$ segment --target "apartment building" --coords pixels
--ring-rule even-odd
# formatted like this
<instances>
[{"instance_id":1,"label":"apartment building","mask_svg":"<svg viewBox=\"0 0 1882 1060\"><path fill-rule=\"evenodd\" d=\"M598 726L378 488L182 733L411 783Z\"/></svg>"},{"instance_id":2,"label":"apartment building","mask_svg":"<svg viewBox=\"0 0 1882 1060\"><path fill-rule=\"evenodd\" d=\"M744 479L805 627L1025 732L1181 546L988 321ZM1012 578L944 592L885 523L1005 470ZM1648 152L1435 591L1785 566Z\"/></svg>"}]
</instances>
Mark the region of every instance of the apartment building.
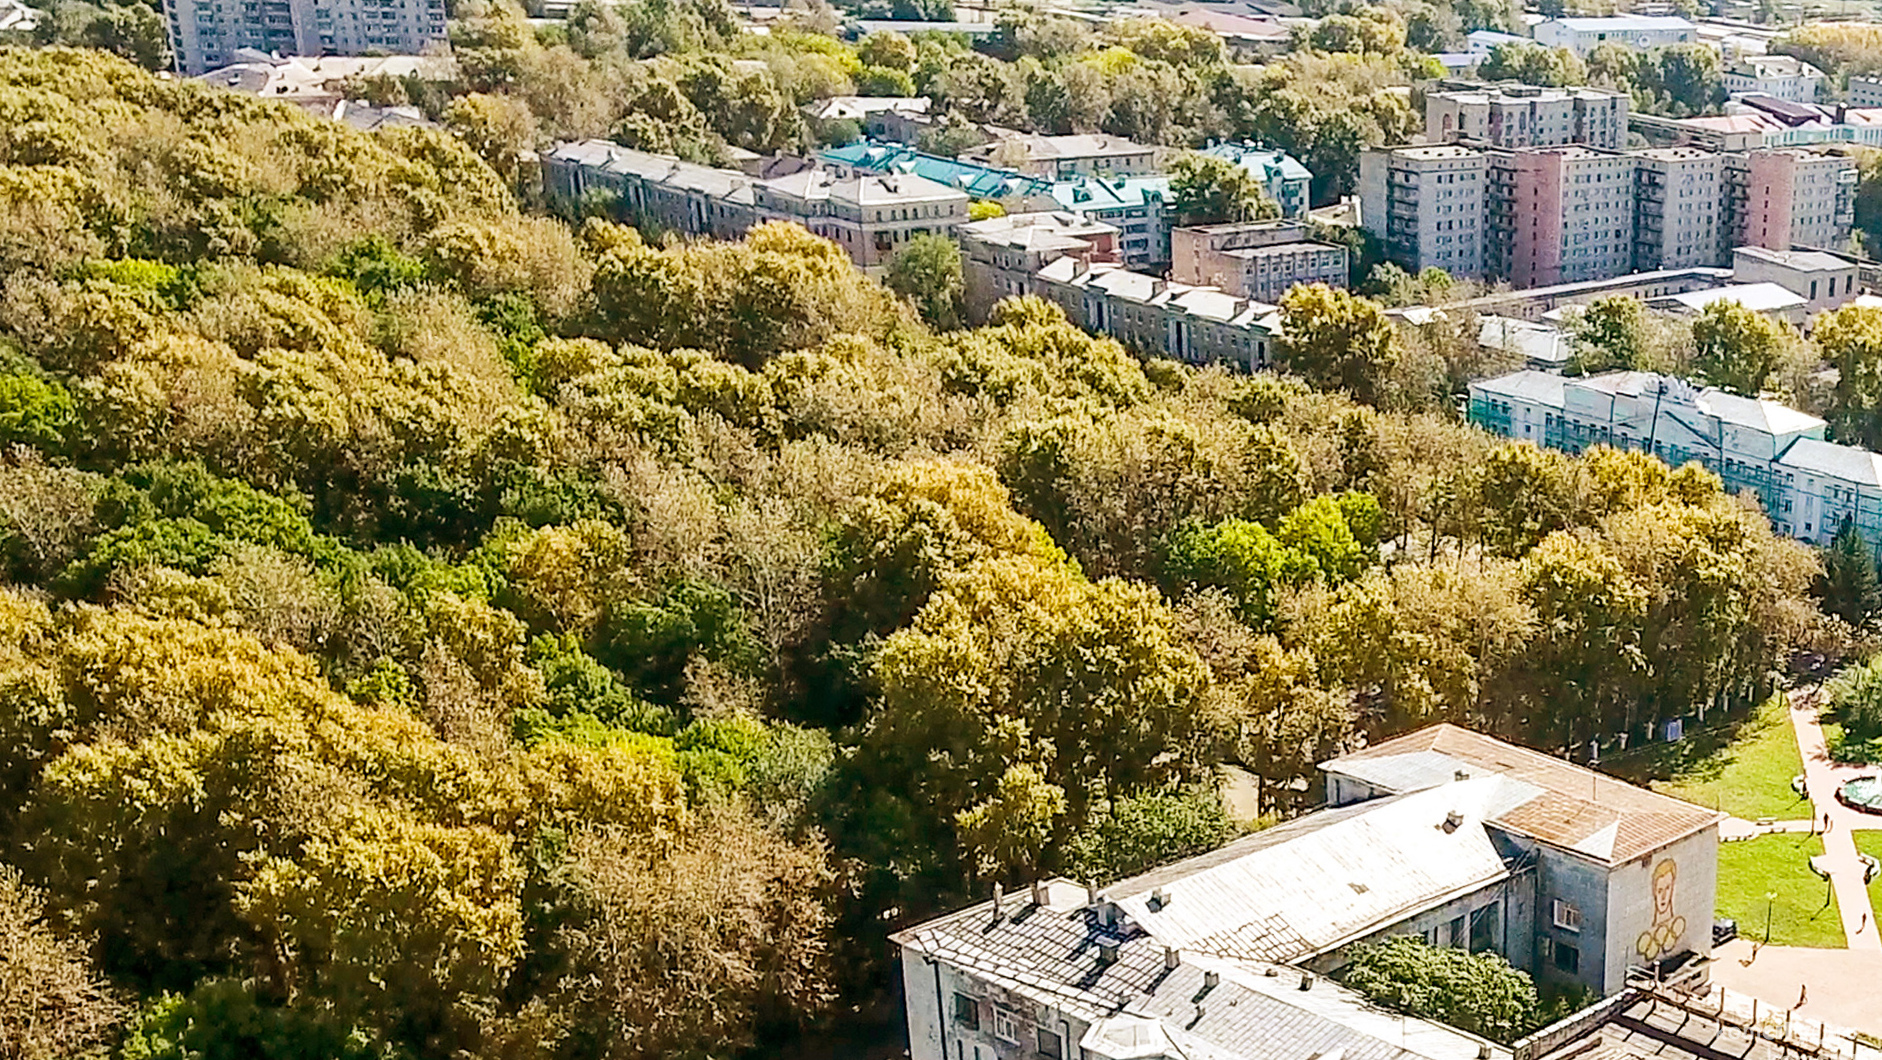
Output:
<instances>
[{"instance_id":1,"label":"apartment building","mask_svg":"<svg viewBox=\"0 0 1882 1060\"><path fill-rule=\"evenodd\" d=\"M191 78L238 61L237 49L251 49L262 54L301 55L416 54L446 41L446 12L443 0L217 0L164 0L163 7L177 71Z\"/></svg>"},{"instance_id":2,"label":"apartment building","mask_svg":"<svg viewBox=\"0 0 1882 1060\"><path fill-rule=\"evenodd\" d=\"M1484 151L1460 145L1415 145L1366 151L1361 155L1359 187L1362 225L1385 243L1386 257L1415 273L1429 267L1440 268L1458 278L1479 278L1486 274L1485 202L1489 185L1488 160Z\"/></svg>"},{"instance_id":3,"label":"apartment building","mask_svg":"<svg viewBox=\"0 0 1882 1060\"><path fill-rule=\"evenodd\" d=\"M1755 246L1784 251L1797 247L1824 249L1841 247L1848 239L1853 226L1857 165L1852 158L1821 154L1798 148L1776 148L1726 155L1723 168L1725 232L1731 246Z\"/></svg>"},{"instance_id":4,"label":"apartment building","mask_svg":"<svg viewBox=\"0 0 1882 1060\"><path fill-rule=\"evenodd\" d=\"M1643 16L1627 15L1610 17L1561 17L1544 20L1533 27L1532 34L1536 42L1545 46L1567 48L1583 58L1602 44L1614 44L1637 51L1697 41L1697 27L1685 18L1674 16Z\"/></svg>"},{"instance_id":5,"label":"apartment building","mask_svg":"<svg viewBox=\"0 0 1882 1060\"><path fill-rule=\"evenodd\" d=\"M1631 272L1634 246L1634 160L1628 155L1575 145L1488 152L1486 215L1489 236L1486 240L1485 271L1522 289L1605 278Z\"/></svg>"},{"instance_id":6,"label":"apartment building","mask_svg":"<svg viewBox=\"0 0 1882 1060\"><path fill-rule=\"evenodd\" d=\"M1820 95L1825 75L1813 65L1789 55L1745 55L1729 61L1723 72L1723 84L1728 96L1759 95L1796 103L1816 103Z\"/></svg>"},{"instance_id":7,"label":"apartment building","mask_svg":"<svg viewBox=\"0 0 1882 1060\"><path fill-rule=\"evenodd\" d=\"M1441 723L1323 764L1328 807L1104 888L1052 878L892 935L900 948L911 1060L1051 1058L1055 1060L1259 1060L1350 1057L1374 1060L1496 1060L1541 1056L1564 1037L1510 1047L1368 1006L1328 977L1347 966L1354 948L1391 937L1420 936L1433 945L1499 955L1544 983L1610 995L1623 990L1629 969L1673 973L1703 964L1711 952L1721 815L1540 753Z\"/></svg>"},{"instance_id":8,"label":"apartment building","mask_svg":"<svg viewBox=\"0 0 1882 1060\"><path fill-rule=\"evenodd\" d=\"M1157 269L1170 261L1171 196L1168 176L1149 176L1100 178L1082 176L1054 183L1048 190L1058 209L1113 225L1120 230L1119 253L1126 268Z\"/></svg>"},{"instance_id":9,"label":"apartment building","mask_svg":"<svg viewBox=\"0 0 1882 1060\"><path fill-rule=\"evenodd\" d=\"M1425 140L1432 143L1448 143L1465 140L1509 148L1577 144L1616 150L1626 147L1629 103L1627 94L1586 87L1552 88L1524 85L1492 85L1460 81L1442 81L1425 95Z\"/></svg>"},{"instance_id":10,"label":"apartment building","mask_svg":"<svg viewBox=\"0 0 1882 1060\"><path fill-rule=\"evenodd\" d=\"M1722 158L1717 154L1692 148L1658 148L1634 152L1634 224L1633 271L1644 272L1717 265L1725 242L1722 237Z\"/></svg>"},{"instance_id":11,"label":"apartment building","mask_svg":"<svg viewBox=\"0 0 1882 1060\"><path fill-rule=\"evenodd\" d=\"M1739 283L1773 283L1806 300L1807 312L1812 315L1840 307L1858 296L1859 268L1854 261L1832 254L1819 251L1784 251L1755 247L1734 248L1732 261L1734 277Z\"/></svg>"},{"instance_id":12,"label":"apartment building","mask_svg":"<svg viewBox=\"0 0 1882 1060\"><path fill-rule=\"evenodd\" d=\"M955 234L962 250L965 311L970 323L985 323L994 305L1003 299L1041 293L1034 278L1047 265L1061 258L1071 257L1087 268L1095 264L1117 263L1117 227L1063 211L1006 215L960 225Z\"/></svg>"},{"instance_id":13,"label":"apartment building","mask_svg":"<svg viewBox=\"0 0 1882 1060\"><path fill-rule=\"evenodd\" d=\"M1283 218L1303 217L1311 206L1311 186L1314 174L1296 159L1282 151L1264 148L1245 142L1229 142L1206 147L1202 153L1230 161L1248 170L1262 185L1268 197L1279 204Z\"/></svg>"},{"instance_id":14,"label":"apartment building","mask_svg":"<svg viewBox=\"0 0 1882 1060\"><path fill-rule=\"evenodd\" d=\"M1306 223L1284 220L1178 228L1172 231L1172 279L1186 283L1218 287L1235 295L1266 302L1276 302L1295 285L1317 283L1344 289L1350 277L1347 248L1311 239Z\"/></svg>"},{"instance_id":15,"label":"apartment building","mask_svg":"<svg viewBox=\"0 0 1882 1060\"><path fill-rule=\"evenodd\" d=\"M1847 94L1848 106L1856 108L1882 108L1882 77L1861 76L1852 74L1848 79Z\"/></svg>"},{"instance_id":16,"label":"apartment building","mask_svg":"<svg viewBox=\"0 0 1882 1060\"><path fill-rule=\"evenodd\" d=\"M593 140L560 145L543 156L544 186L550 196L564 203L579 203L596 192L612 195L623 211L643 223L685 234L734 240L755 224L769 220L791 220L843 247L859 267L869 270L880 268L916 235L945 234L967 220L968 195L956 189L912 174L814 168L772 179L755 179L742 172L695 165L666 156L631 150L608 142Z\"/></svg>"},{"instance_id":17,"label":"apartment building","mask_svg":"<svg viewBox=\"0 0 1882 1060\"><path fill-rule=\"evenodd\" d=\"M996 137L992 142L961 152L962 160L1006 167L1026 174L1063 181L1078 176L1127 176L1157 173L1157 148L1108 135L1084 134L1050 136L1010 132Z\"/></svg>"}]
</instances>

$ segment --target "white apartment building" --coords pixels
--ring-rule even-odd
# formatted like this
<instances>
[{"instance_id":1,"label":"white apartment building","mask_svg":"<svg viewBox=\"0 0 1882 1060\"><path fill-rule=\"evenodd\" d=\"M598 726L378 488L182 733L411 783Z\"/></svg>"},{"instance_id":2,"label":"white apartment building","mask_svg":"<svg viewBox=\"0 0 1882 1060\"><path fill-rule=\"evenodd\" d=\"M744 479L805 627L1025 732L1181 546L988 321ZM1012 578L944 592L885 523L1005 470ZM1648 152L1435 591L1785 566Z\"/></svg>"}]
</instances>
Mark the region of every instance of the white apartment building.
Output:
<instances>
[{"instance_id":1,"label":"white apartment building","mask_svg":"<svg viewBox=\"0 0 1882 1060\"><path fill-rule=\"evenodd\" d=\"M1848 105L1854 108L1882 108L1882 77L1866 77L1852 74L1848 79L1847 97Z\"/></svg>"},{"instance_id":2,"label":"white apartment building","mask_svg":"<svg viewBox=\"0 0 1882 1060\"><path fill-rule=\"evenodd\" d=\"M1438 267L1458 278L1476 279L1486 274L1485 201L1488 190L1488 165L1485 153L1459 144L1397 147L1366 151L1361 155L1359 184L1362 224L1385 243L1387 257L1415 273L1429 267Z\"/></svg>"},{"instance_id":3,"label":"white apartment building","mask_svg":"<svg viewBox=\"0 0 1882 1060\"><path fill-rule=\"evenodd\" d=\"M312 56L331 55L359 55L369 52L415 54L446 41L446 12L443 0L164 0L163 6L178 72L193 77L238 61L237 49L250 49L265 54Z\"/></svg>"},{"instance_id":4,"label":"white apartment building","mask_svg":"<svg viewBox=\"0 0 1882 1060\"><path fill-rule=\"evenodd\" d=\"M1631 272L1634 246L1634 158L1622 153L1572 146L1489 152L1488 227L1496 237L1490 240L1485 265L1492 274L1506 278L1519 289L1602 279Z\"/></svg>"},{"instance_id":5,"label":"white apartment building","mask_svg":"<svg viewBox=\"0 0 1882 1060\"><path fill-rule=\"evenodd\" d=\"M1633 270L1650 271L1717 265L1722 253L1722 160L1719 155L1694 148L1659 148L1633 152L1635 213Z\"/></svg>"},{"instance_id":6,"label":"white apartment building","mask_svg":"<svg viewBox=\"0 0 1882 1060\"><path fill-rule=\"evenodd\" d=\"M1156 147L1136 143L1120 137L1099 134L1045 135L1013 133L996 137L993 141L961 153L962 160L1014 169L1020 173L1064 181L1079 176L1128 176L1152 174L1158 172Z\"/></svg>"},{"instance_id":7,"label":"white apartment building","mask_svg":"<svg viewBox=\"0 0 1882 1060\"><path fill-rule=\"evenodd\" d=\"M1116 263L1119 231L1115 226L1065 211L1012 214L965 223L954 232L962 250L965 311L970 323L985 323L994 305L1002 299L1040 293L1034 279L1043 267L1063 257L1077 258L1082 264Z\"/></svg>"},{"instance_id":8,"label":"white apartment building","mask_svg":"<svg viewBox=\"0 0 1882 1060\"><path fill-rule=\"evenodd\" d=\"M1582 144L1614 150L1626 147L1629 102L1627 94L1586 87L1552 88L1524 85L1486 85L1461 82L1442 82L1425 95L1425 141L1438 144L1467 140L1503 147L1516 147Z\"/></svg>"},{"instance_id":9,"label":"white apartment building","mask_svg":"<svg viewBox=\"0 0 1882 1060\"><path fill-rule=\"evenodd\" d=\"M1501 435L1576 454L1595 444L1652 452L1672 467L1695 461L1720 476L1731 493L1753 492L1778 532L1816 545L1826 545L1848 519L1872 545L1882 542L1882 458L1871 451L1824 441L1825 421L1774 402L1740 397L1712 388L1700 390L1682 380L1645 372L1619 372L1574 379L1537 371L1524 371L1470 385L1470 419L1476 424Z\"/></svg>"},{"instance_id":10,"label":"white apartment building","mask_svg":"<svg viewBox=\"0 0 1882 1060\"><path fill-rule=\"evenodd\" d=\"M1852 158L1821 154L1798 148L1774 148L1724 156L1726 233L1731 246L1757 246L1784 251L1798 247L1824 249L1841 247L1848 239L1853 226L1857 165Z\"/></svg>"},{"instance_id":11,"label":"white apartment building","mask_svg":"<svg viewBox=\"0 0 1882 1060\"><path fill-rule=\"evenodd\" d=\"M1730 61L1723 72L1723 86L1730 97L1755 94L1798 103L1817 103L1825 75L1814 66L1789 55L1746 55Z\"/></svg>"},{"instance_id":12,"label":"white apartment building","mask_svg":"<svg viewBox=\"0 0 1882 1060\"><path fill-rule=\"evenodd\" d=\"M1808 313L1812 315L1840 307L1858 296L1859 269L1855 262L1836 255L1818 251L1780 251L1757 247L1739 247L1734 250L1732 263L1735 281L1741 283L1773 283L1806 300Z\"/></svg>"},{"instance_id":13,"label":"white apartment building","mask_svg":"<svg viewBox=\"0 0 1882 1060\"><path fill-rule=\"evenodd\" d=\"M1317 283L1336 288L1346 288L1349 277L1348 253L1346 247L1310 239L1306 223L1291 221L1261 221L1247 223L1178 228L1172 231L1172 279L1186 283L1219 287L1233 294L1265 302L1277 302L1295 285Z\"/></svg>"},{"instance_id":14,"label":"white apartment building","mask_svg":"<svg viewBox=\"0 0 1882 1060\"><path fill-rule=\"evenodd\" d=\"M1627 16L1608 17L1563 17L1544 20L1533 27L1532 35L1537 42L1545 46L1566 48L1584 58L1599 45L1612 43L1637 51L1698 41L1697 28L1692 22L1677 16Z\"/></svg>"},{"instance_id":15,"label":"white apartment building","mask_svg":"<svg viewBox=\"0 0 1882 1060\"><path fill-rule=\"evenodd\" d=\"M632 150L606 141L592 140L560 145L542 157L545 191L564 203L578 203L594 192L611 193L624 211L646 223L684 234L735 240L753 225L768 220L791 220L843 247L860 268L879 269L917 235L946 233L967 220L968 195L958 190L911 174L869 174L847 169L812 169L769 180L755 179L741 172L690 164L670 157Z\"/></svg>"}]
</instances>

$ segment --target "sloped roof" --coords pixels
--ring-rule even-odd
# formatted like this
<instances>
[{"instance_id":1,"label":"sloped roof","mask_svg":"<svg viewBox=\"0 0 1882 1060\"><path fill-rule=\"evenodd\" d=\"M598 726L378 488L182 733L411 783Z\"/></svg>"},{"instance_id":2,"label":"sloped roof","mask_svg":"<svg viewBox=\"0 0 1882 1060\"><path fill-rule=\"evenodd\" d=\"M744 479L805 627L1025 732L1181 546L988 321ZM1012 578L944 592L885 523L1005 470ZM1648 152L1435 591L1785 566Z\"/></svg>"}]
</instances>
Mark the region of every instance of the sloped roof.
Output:
<instances>
[{"instance_id":1,"label":"sloped roof","mask_svg":"<svg viewBox=\"0 0 1882 1060\"><path fill-rule=\"evenodd\" d=\"M1634 31L1693 30L1697 27L1686 18L1675 16L1639 16L1629 15L1606 17L1564 17L1551 20L1576 32L1621 32Z\"/></svg>"},{"instance_id":2,"label":"sloped roof","mask_svg":"<svg viewBox=\"0 0 1882 1060\"><path fill-rule=\"evenodd\" d=\"M1615 865L1642 856L1716 823L1723 815L1610 777L1593 770L1448 724L1437 724L1323 764L1326 772L1353 777L1391 791L1413 790L1452 782L1456 769L1489 772L1533 786L1543 795L1497 813L1490 820L1496 826ZM1407 763L1422 764L1421 776L1406 777ZM1390 761L1416 754L1419 759Z\"/></svg>"},{"instance_id":3,"label":"sloped roof","mask_svg":"<svg viewBox=\"0 0 1882 1060\"><path fill-rule=\"evenodd\" d=\"M1882 487L1882 456L1865 449L1802 437L1791 444L1775 462L1787 468L1834 477L1844 481L1875 487Z\"/></svg>"},{"instance_id":4,"label":"sloped roof","mask_svg":"<svg viewBox=\"0 0 1882 1060\"><path fill-rule=\"evenodd\" d=\"M1736 302L1745 308L1760 312L1769 312L1807 307L1808 301L1778 284L1769 282L1738 284L1665 296L1670 300L1695 311L1700 311L1717 302Z\"/></svg>"},{"instance_id":5,"label":"sloped roof","mask_svg":"<svg viewBox=\"0 0 1882 1060\"><path fill-rule=\"evenodd\" d=\"M1701 394L1697 403L1700 410L1731 424L1748 427L1777 436L1809 431L1825 427L1827 421L1776 402L1734 395L1715 388L1709 388Z\"/></svg>"},{"instance_id":6,"label":"sloped roof","mask_svg":"<svg viewBox=\"0 0 1882 1060\"><path fill-rule=\"evenodd\" d=\"M1471 390L1560 408L1564 400L1564 378L1557 374L1530 369L1526 369L1503 376L1472 383Z\"/></svg>"}]
</instances>

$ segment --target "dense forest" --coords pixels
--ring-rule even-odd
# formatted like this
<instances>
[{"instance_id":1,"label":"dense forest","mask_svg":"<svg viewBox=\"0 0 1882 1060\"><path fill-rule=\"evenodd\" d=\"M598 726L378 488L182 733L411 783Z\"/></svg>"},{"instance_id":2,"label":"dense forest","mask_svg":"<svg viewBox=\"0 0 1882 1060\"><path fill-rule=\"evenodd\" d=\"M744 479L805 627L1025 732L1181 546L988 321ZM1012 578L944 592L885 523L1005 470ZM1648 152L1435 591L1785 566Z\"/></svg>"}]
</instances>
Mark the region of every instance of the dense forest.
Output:
<instances>
[{"instance_id":1,"label":"dense forest","mask_svg":"<svg viewBox=\"0 0 1882 1060\"><path fill-rule=\"evenodd\" d=\"M603 219L573 226L518 211L513 182L441 129L358 134L287 107L152 76L100 52L0 50L0 624L0 1056L724 1058L838 1022L889 988L886 934L997 882L1056 872L1100 880L1217 842L1238 827L1215 793L1224 765L1255 775L1268 813L1305 806L1313 763L1366 740L1446 718L1556 750L1637 735L1656 718L1743 707L1767 690L1793 646L1837 636L1808 594L1820 562L1701 470L1600 449L1578 459L1495 440L1389 384L1416 355L1359 300L1322 293L1290 300L1289 378L1142 361L1034 299L1006 302L988 328L937 333L827 243L787 225L762 225L741 243L656 244Z\"/></svg>"}]
</instances>

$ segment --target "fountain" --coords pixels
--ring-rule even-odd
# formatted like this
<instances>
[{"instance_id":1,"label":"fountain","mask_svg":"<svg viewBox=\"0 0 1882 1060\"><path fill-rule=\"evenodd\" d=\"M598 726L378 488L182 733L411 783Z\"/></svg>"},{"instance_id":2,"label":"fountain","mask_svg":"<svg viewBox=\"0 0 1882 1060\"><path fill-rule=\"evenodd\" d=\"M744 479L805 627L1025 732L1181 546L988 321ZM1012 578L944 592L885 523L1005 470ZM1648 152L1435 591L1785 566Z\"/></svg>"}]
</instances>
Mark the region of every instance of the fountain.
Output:
<instances>
[{"instance_id":1,"label":"fountain","mask_svg":"<svg viewBox=\"0 0 1882 1060\"><path fill-rule=\"evenodd\" d=\"M1882 814L1882 776L1872 775L1865 775L1846 782L1837 791L1837 799L1845 805L1864 812Z\"/></svg>"}]
</instances>

